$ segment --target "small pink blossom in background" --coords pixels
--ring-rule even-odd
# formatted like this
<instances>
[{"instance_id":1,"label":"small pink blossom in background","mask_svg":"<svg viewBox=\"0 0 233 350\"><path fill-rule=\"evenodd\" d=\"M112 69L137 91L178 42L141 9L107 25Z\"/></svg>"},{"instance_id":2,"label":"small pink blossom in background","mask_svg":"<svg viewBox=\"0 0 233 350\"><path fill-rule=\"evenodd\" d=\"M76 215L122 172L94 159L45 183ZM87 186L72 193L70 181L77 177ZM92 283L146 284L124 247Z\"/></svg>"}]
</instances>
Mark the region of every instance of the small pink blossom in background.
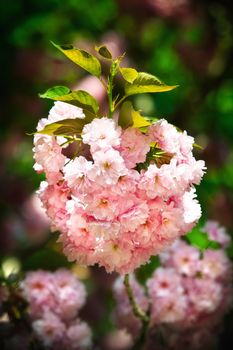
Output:
<instances>
[{"instance_id":1,"label":"small pink blossom in background","mask_svg":"<svg viewBox=\"0 0 233 350\"><path fill-rule=\"evenodd\" d=\"M170 18L177 21L187 21L187 19L191 20L195 12L193 8L192 7L192 2L189 0L147 0L149 5L151 6L152 11L153 11L158 15L161 17Z\"/></svg>"},{"instance_id":2,"label":"small pink blossom in background","mask_svg":"<svg viewBox=\"0 0 233 350\"><path fill-rule=\"evenodd\" d=\"M35 333L42 341L45 346L51 346L62 341L65 334L66 329L64 324L60 319L60 318L55 315L54 314L46 311L42 318L36 320L32 322L32 327Z\"/></svg>"},{"instance_id":3,"label":"small pink blossom in background","mask_svg":"<svg viewBox=\"0 0 233 350\"><path fill-rule=\"evenodd\" d=\"M103 346L104 350L127 350L132 349L133 344L133 340L132 337L126 330L122 329L120 330L115 330L107 334L103 341Z\"/></svg>"},{"instance_id":4,"label":"small pink blossom in background","mask_svg":"<svg viewBox=\"0 0 233 350\"><path fill-rule=\"evenodd\" d=\"M80 320L78 320L71 324L67 330L67 337L69 341L69 345L71 349L85 349L90 348L92 344L91 339L91 332L89 326L84 322L80 322Z\"/></svg>"},{"instance_id":5,"label":"small pink blossom in background","mask_svg":"<svg viewBox=\"0 0 233 350\"><path fill-rule=\"evenodd\" d=\"M220 226L218 222L212 220L208 220L210 221L207 221L203 228L203 232L207 232L210 238L210 239L218 241L223 247L227 247L230 243L230 236L226 233L226 229L225 228Z\"/></svg>"},{"instance_id":6,"label":"small pink blossom in background","mask_svg":"<svg viewBox=\"0 0 233 350\"><path fill-rule=\"evenodd\" d=\"M151 255L159 254L179 237L185 234L195 225L201 214L201 209L196 197L194 184L199 184L204 173L205 167L204 162L194 158L192 152L194 139L185 132L181 133L172 125L163 119L151 125L145 133L136 128L130 127L124 130L116 123L117 117L113 120L102 116L85 125L81 135L81 150L79 154L74 154L74 159L68 158L63 138L36 133L34 141L35 170L46 174L46 181L40 184L39 196L50 220L52 230L60 231L59 239L69 260L88 265L98 264L105 267L108 272L115 271L122 274L132 271L143 263L147 262ZM56 102L50 111L48 119L42 119L38 125L38 131L52 121L57 121L66 118L83 118L82 110L61 102ZM156 145L162 155L169 160L159 165L148 157L151 145Z\"/></svg>"},{"instance_id":7,"label":"small pink blossom in background","mask_svg":"<svg viewBox=\"0 0 233 350\"><path fill-rule=\"evenodd\" d=\"M147 285L150 291L151 296L165 297L169 297L174 295L175 294L176 296L182 294L184 290L181 283L181 278L178 274L177 276L173 268L169 268L165 269L161 267L160 267L155 271L154 275L156 278L155 277L155 281L151 280L148 281Z\"/></svg>"},{"instance_id":8,"label":"small pink blossom in background","mask_svg":"<svg viewBox=\"0 0 233 350\"><path fill-rule=\"evenodd\" d=\"M152 277L148 279L146 284L148 298L144 290L132 275L131 282L138 304L148 308L142 307L144 311L148 311L150 318L150 336L156 335L163 338L165 345L164 349L170 349L180 350L184 348L195 350L206 349L217 341L217 337L224 315L231 309L233 292L232 283L232 264L223 248L216 250L207 249L202 255L198 249L181 240L177 241L160 255L161 266L154 271ZM132 309L128 309L129 303L122 279L118 278L115 283L113 289L116 301L116 307L114 313L118 327L128 332L135 340L138 336L141 324L133 315ZM209 235L209 239L215 238L219 243L223 242L229 245L230 241L226 232L219 224L207 221L203 229ZM154 340L153 346L156 346L156 340ZM124 309L129 311L124 313ZM213 229L215 234L213 238Z\"/></svg>"},{"instance_id":9,"label":"small pink blossom in background","mask_svg":"<svg viewBox=\"0 0 233 350\"><path fill-rule=\"evenodd\" d=\"M53 273L41 270L33 272L28 272L20 285L21 294L28 303L28 312L32 323L32 327L37 337L44 345L58 349L64 350L68 348L77 350L82 349L89 349L91 345L91 331L88 325L78 318L79 311L85 303L86 299L86 292L84 286L69 270L64 269L60 269Z\"/></svg>"},{"instance_id":10,"label":"small pink blossom in background","mask_svg":"<svg viewBox=\"0 0 233 350\"><path fill-rule=\"evenodd\" d=\"M176 250L174 250L172 257L173 264L175 268L181 275L184 274L188 276L193 276L196 274L198 267L200 255L199 251L194 247L187 245L183 244L185 245L181 248Z\"/></svg>"},{"instance_id":11,"label":"small pink blossom in background","mask_svg":"<svg viewBox=\"0 0 233 350\"><path fill-rule=\"evenodd\" d=\"M186 313L188 301L185 295L181 294L173 293L166 297L167 298L158 297L151 307L151 318L155 319L159 319L161 323L165 323L169 324L174 322L178 322L184 320Z\"/></svg>"}]
</instances>

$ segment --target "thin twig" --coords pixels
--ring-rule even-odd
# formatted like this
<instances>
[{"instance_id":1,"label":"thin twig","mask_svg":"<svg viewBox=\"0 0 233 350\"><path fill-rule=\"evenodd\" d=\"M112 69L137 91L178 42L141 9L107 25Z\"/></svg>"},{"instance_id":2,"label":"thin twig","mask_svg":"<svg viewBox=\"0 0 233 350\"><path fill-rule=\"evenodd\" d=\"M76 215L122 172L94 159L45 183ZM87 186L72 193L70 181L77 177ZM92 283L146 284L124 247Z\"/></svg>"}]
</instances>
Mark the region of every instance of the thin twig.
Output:
<instances>
[{"instance_id":1,"label":"thin twig","mask_svg":"<svg viewBox=\"0 0 233 350\"><path fill-rule=\"evenodd\" d=\"M100 76L99 80L105 89L106 91L107 89L107 85L103 78L101 77Z\"/></svg>"},{"instance_id":2,"label":"thin twig","mask_svg":"<svg viewBox=\"0 0 233 350\"><path fill-rule=\"evenodd\" d=\"M144 323L148 323L149 321L149 319L147 315L140 307L137 303L134 297L132 289L129 282L129 274L126 274L124 278L124 284L126 288L127 293L129 300L130 303L132 307L134 315L138 318Z\"/></svg>"},{"instance_id":3,"label":"thin twig","mask_svg":"<svg viewBox=\"0 0 233 350\"><path fill-rule=\"evenodd\" d=\"M114 109L114 110L118 108L117 107L129 96L124 95L126 96L124 96L115 104Z\"/></svg>"},{"instance_id":4,"label":"thin twig","mask_svg":"<svg viewBox=\"0 0 233 350\"><path fill-rule=\"evenodd\" d=\"M141 332L134 347L134 350L138 350L142 349L143 345L145 344L149 322L149 318L147 314L143 311L137 303L134 297L132 288L131 287L129 281L129 276L127 273L124 278L124 284L126 289L130 304L131 304L134 315L142 322L142 327Z\"/></svg>"}]
</instances>

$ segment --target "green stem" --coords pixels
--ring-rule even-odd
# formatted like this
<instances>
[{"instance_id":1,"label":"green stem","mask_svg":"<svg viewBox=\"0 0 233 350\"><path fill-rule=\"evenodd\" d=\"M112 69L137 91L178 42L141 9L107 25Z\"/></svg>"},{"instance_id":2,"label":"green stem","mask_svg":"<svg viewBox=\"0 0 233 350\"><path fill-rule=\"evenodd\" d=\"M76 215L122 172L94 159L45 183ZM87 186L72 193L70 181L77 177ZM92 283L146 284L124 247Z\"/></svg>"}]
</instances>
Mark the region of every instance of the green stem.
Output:
<instances>
[{"instance_id":1,"label":"green stem","mask_svg":"<svg viewBox=\"0 0 233 350\"><path fill-rule=\"evenodd\" d=\"M129 281L129 276L127 273L124 278L124 283L131 306L134 314L142 323L142 328L141 333L135 345L134 350L138 350L142 348L142 347L145 343L147 332L149 322L149 318L147 314L143 311L137 303L134 297L132 288L131 287Z\"/></svg>"},{"instance_id":2,"label":"green stem","mask_svg":"<svg viewBox=\"0 0 233 350\"><path fill-rule=\"evenodd\" d=\"M108 117L111 118L113 113L114 108L113 103L112 93L113 87L113 76L111 73L108 80L108 83L107 92L108 96L109 110Z\"/></svg>"},{"instance_id":3,"label":"green stem","mask_svg":"<svg viewBox=\"0 0 233 350\"><path fill-rule=\"evenodd\" d=\"M100 77L99 80L105 89L106 91L107 89L107 85L102 77Z\"/></svg>"},{"instance_id":4,"label":"green stem","mask_svg":"<svg viewBox=\"0 0 233 350\"><path fill-rule=\"evenodd\" d=\"M139 350L143 349L144 344L145 345L147 337L148 324L144 322L142 325L142 327L140 335L137 340L135 345L134 346L133 350Z\"/></svg>"},{"instance_id":5,"label":"green stem","mask_svg":"<svg viewBox=\"0 0 233 350\"><path fill-rule=\"evenodd\" d=\"M114 108L114 110L118 108L118 107L128 96L126 96L126 95L122 97L116 104Z\"/></svg>"},{"instance_id":6,"label":"green stem","mask_svg":"<svg viewBox=\"0 0 233 350\"><path fill-rule=\"evenodd\" d=\"M132 307L134 315L142 321L147 323L149 320L147 315L146 314L140 307L136 302L135 297L134 299L133 291L130 285L129 280L129 274L126 274L124 278L124 284L126 288L127 293L129 300L130 303Z\"/></svg>"},{"instance_id":7,"label":"green stem","mask_svg":"<svg viewBox=\"0 0 233 350\"><path fill-rule=\"evenodd\" d=\"M114 111L113 94L113 80L116 74L117 74L118 68L118 64L117 60L115 61L113 61L110 68L110 73L108 78L107 91L109 107L109 111L108 116L109 118L113 118L112 117Z\"/></svg>"}]
</instances>

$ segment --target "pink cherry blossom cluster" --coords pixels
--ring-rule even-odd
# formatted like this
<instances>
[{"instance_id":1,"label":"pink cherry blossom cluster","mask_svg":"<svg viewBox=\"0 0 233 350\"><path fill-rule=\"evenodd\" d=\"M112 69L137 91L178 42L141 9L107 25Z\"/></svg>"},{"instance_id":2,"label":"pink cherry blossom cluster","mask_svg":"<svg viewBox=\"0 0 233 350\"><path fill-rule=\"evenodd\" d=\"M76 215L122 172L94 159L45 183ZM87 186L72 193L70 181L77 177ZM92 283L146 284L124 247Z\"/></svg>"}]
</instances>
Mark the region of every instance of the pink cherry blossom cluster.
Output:
<instances>
[{"instance_id":1,"label":"pink cherry blossom cluster","mask_svg":"<svg viewBox=\"0 0 233 350\"><path fill-rule=\"evenodd\" d=\"M70 260L87 265L98 264L105 267L108 272L116 271L122 274L132 271L142 264L147 262L150 256L157 254L191 229L202 214L193 185L199 184L205 169L204 161L195 159L192 153L194 139L185 132L180 132L172 125L163 119L151 125L146 133L132 127L123 130L114 119L102 117L85 125L82 132L78 157L75 150L70 158L66 154L78 144L73 143L67 147L64 137L56 137L36 133L34 141L35 171L46 173L46 180L40 184L39 196L51 221L52 229L61 231L59 240L63 243L64 251ZM48 124L66 118L84 118L82 109L60 102L55 102L47 119L39 120L38 131ZM151 147L156 147L156 155L151 157Z\"/></svg>"},{"instance_id":2,"label":"pink cherry blossom cluster","mask_svg":"<svg viewBox=\"0 0 233 350\"><path fill-rule=\"evenodd\" d=\"M64 269L60 269L53 273L41 270L27 273L25 278L21 283L20 287L22 295L28 303L28 312L32 323L32 327L37 337L45 346L63 350L67 348L77 350L90 348L91 344L91 332L89 326L78 318L78 312L85 302L86 298L86 292L84 286L69 270Z\"/></svg>"},{"instance_id":3,"label":"pink cherry blossom cluster","mask_svg":"<svg viewBox=\"0 0 233 350\"><path fill-rule=\"evenodd\" d=\"M155 270L151 278L147 281L148 299L145 299L144 290L133 277L132 287L138 304L146 312L149 308L151 334L155 334L157 338L162 336L167 348L176 349L206 349L210 343L216 341L223 317L232 304L232 265L223 248L230 244L230 239L223 228L213 221L208 221L202 230L208 233L210 239L214 239L222 245L222 249L214 250L207 249L202 256L198 249L181 240L177 240L168 250L160 255L161 266ZM119 328L125 328L134 338L139 334L140 323L133 314L129 304L124 286L121 279L117 279L114 286L114 292L117 303L115 317Z\"/></svg>"}]
</instances>

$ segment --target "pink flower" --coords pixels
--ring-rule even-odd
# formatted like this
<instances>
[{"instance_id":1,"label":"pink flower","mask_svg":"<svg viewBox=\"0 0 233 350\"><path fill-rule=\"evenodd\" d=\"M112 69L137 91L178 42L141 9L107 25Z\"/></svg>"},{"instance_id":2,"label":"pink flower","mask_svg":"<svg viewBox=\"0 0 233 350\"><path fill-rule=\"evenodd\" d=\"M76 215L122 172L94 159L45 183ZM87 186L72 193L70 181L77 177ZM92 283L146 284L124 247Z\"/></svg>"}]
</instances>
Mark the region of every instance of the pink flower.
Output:
<instances>
[{"instance_id":1,"label":"pink flower","mask_svg":"<svg viewBox=\"0 0 233 350\"><path fill-rule=\"evenodd\" d=\"M192 154L193 138L188 136L186 132L181 133L177 131L175 127L163 119L150 127L148 133L143 134L137 129L131 127L122 131L115 121L107 118L97 118L84 127L81 136L88 153L81 147L78 156L64 164L67 159L63 154L69 154L62 149L60 139L45 135L42 140L49 149L40 153L39 148L36 152L39 170L45 172L48 181L41 185L39 195L47 214L51 220L52 230L60 230L61 234L59 240L63 245L65 253L71 261L89 265L98 264L105 267L109 271L116 271L123 274L131 271L142 264L147 262L151 255L160 253L179 237L191 229L200 216L201 212L199 204L195 197L194 183L199 183L204 171L204 162L196 161ZM161 162L151 161L147 156L151 142L160 148ZM65 107L58 104L54 108L49 118L60 118L55 112L59 106L59 115L65 116L67 111ZM39 129L50 122L43 118L39 124ZM138 162L142 164L144 170L139 171L137 167ZM74 108L71 112L72 117L76 117L76 112ZM36 135L35 144L40 136Z\"/></svg>"},{"instance_id":2,"label":"pink flower","mask_svg":"<svg viewBox=\"0 0 233 350\"><path fill-rule=\"evenodd\" d=\"M173 163L168 165L166 164L162 165L159 169L155 164L150 165L147 170L142 176L138 186L140 190L145 190L148 197L152 199L158 196L162 196L166 197L170 196L170 193L176 193L177 189L177 184L175 181L173 174L173 168L174 167Z\"/></svg>"},{"instance_id":3,"label":"pink flower","mask_svg":"<svg viewBox=\"0 0 233 350\"><path fill-rule=\"evenodd\" d=\"M46 312L43 316L43 318L38 319L32 322L32 327L34 331L37 336L45 346L51 346L55 343L58 343L64 339L66 328L64 323L60 320L61 319L51 312Z\"/></svg>"},{"instance_id":4,"label":"pink flower","mask_svg":"<svg viewBox=\"0 0 233 350\"><path fill-rule=\"evenodd\" d=\"M226 275L229 274L230 270L230 266L229 261L224 251L220 250L206 250L203 257L199 262L198 268L201 274L207 277L214 278L212 279L222 278L222 279L226 278Z\"/></svg>"},{"instance_id":5,"label":"pink flower","mask_svg":"<svg viewBox=\"0 0 233 350\"><path fill-rule=\"evenodd\" d=\"M71 200L70 191L66 183L62 181L54 185L49 185L45 182L42 182L40 189L38 192L41 200L48 216L52 222L52 230L56 231L58 229L62 230L66 228L66 224L68 219L69 219L69 215L66 209L67 201Z\"/></svg>"},{"instance_id":6,"label":"pink flower","mask_svg":"<svg viewBox=\"0 0 233 350\"><path fill-rule=\"evenodd\" d=\"M58 181L61 177L60 171L63 167L65 163L66 157L62 153L61 148L53 137L48 137L44 135L39 138L36 134L34 145L36 146L33 148L34 154L34 158L36 162L34 166L35 170L40 173L43 171L45 172L48 180L52 183Z\"/></svg>"},{"instance_id":7,"label":"pink flower","mask_svg":"<svg viewBox=\"0 0 233 350\"><path fill-rule=\"evenodd\" d=\"M69 348L74 349L84 349L88 348L92 345L91 336L91 331L89 327L85 322L81 322L78 320L71 324L67 330L67 336L69 344Z\"/></svg>"},{"instance_id":8,"label":"pink flower","mask_svg":"<svg viewBox=\"0 0 233 350\"><path fill-rule=\"evenodd\" d=\"M78 281L69 271L64 269L65 270L59 270L54 274L54 278L55 298L57 307L56 312L64 320L68 320L72 319L77 315L77 311L83 306L86 300L86 292L83 284Z\"/></svg>"},{"instance_id":9,"label":"pink flower","mask_svg":"<svg viewBox=\"0 0 233 350\"><path fill-rule=\"evenodd\" d=\"M189 298L190 301L196 310L200 312L208 312L206 313L212 312L217 309L221 301L222 293L222 288L220 284L211 279L201 279L197 278L191 280L186 284Z\"/></svg>"},{"instance_id":10,"label":"pink flower","mask_svg":"<svg viewBox=\"0 0 233 350\"><path fill-rule=\"evenodd\" d=\"M85 201L86 206L85 207L87 214L93 216L95 219L100 220L104 220L111 221L118 216L120 212L119 199L116 195L112 195L110 191L104 190L100 192L95 192L91 194L86 196Z\"/></svg>"},{"instance_id":11,"label":"pink flower","mask_svg":"<svg viewBox=\"0 0 233 350\"><path fill-rule=\"evenodd\" d=\"M121 128L116 126L115 122L111 119L105 118L95 119L90 123L85 125L83 129L82 135L82 139L84 143L89 144L91 147L92 152L96 152L97 150L106 149L110 147L115 147L120 144Z\"/></svg>"},{"instance_id":12,"label":"pink flower","mask_svg":"<svg viewBox=\"0 0 233 350\"><path fill-rule=\"evenodd\" d=\"M120 232L120 225L118 222L114 222L102 221L100 222L90 221L88 227L90 233L93 237L98 245L102 240L112 239L116 239L118 236ZM114 247L114 242L113 245Z\"/></svg>"},{"instance_id":13,"label":"pink flower","mask_svg":"<svg viewBox=\"0 0 233 350\"><path fill-rule=\"evenodd\" d=\"M75 258L74 257L73 252L69 251L68 257L69 256L71 260L77 259L76 258L81 251L81 247L85 247L85 249L90 249L90 251L92 251L95 240L95 236L91 234L89 226L89 222L87 217L80 212L78 211L74 208L74 211L70 214L70 218L67 222L67 237L66 235L62 236L59 237L65 241L60 241L64 243L64 249L69 249L70 246L75 247L75 249L79 253L75 254ZM81 259L79 263L84 263Z\"/></svg>"},{"instance_id":14,"label":"pink flower","mask_svg":"<svg viewBox=\"0 0 233 350\"><path fill-rule=\"evenodd\" d=\"M154 226L155 231L157 231L158 236L166 240L166 239L170 239L174 240L178 236L182 234L179 219L182 215L182 209L178 207L175 206L173 202L169 203L164 202L158 199L153 201L152 201L148 204L150 204L151 215L155 216L156 220L156 227Z\"/></svg>"},{"instance_id":15,"label":"pink flower","mask_svg":"<svg viewBox=\"0 0 233 350\"><path fill-rule=\"evenodd\" d=\"M214 240L220 243L223 247L227 247L230 243L231 241L230 236L226 233L226 229L225 228L220 226L218 222L210 220L208 220L204 226L203 228L203 232L206 232L211 240Z\"/></svg>"},{"instance_id":16,"label":"pink flower","mask_svg":"<svg viewBox=\"0 0 233 350\"><path fill-rule=\"evenodd\" d=\"M139 173L135 170L128 170L127 175L120 176L115 186L112 186L111 191L116 194L121 195L127 193L135 193L136 191L136 187L138 183L140 177Z\"/></svg>"},{"instance_id":17,"label":"pink flower","mask_svg":"<svg viewBox=\"0 0 233 350\"><path fill-rule=\"evenodd\" d=\"M73 119L77 118L79 119L83 119L86 117L85 116L81 108L77 107L67 103L59 101L56 101L51 109L49 113L48 120L49 123L53 123L64 119Z\"/></svg>"},{"instance_id":18,"label":"pink flower","mask_svg":"<svg viewBox=\"0 0 233 350\"><path fill-rule=\"evenodd\" d=\"M179 133L178 141L179 143L179 150L181 154L185 157L185 156L189 156L190 152L192 151L194 142L194 138L188 135L186 131L182 132L184 133Z\"/></svg>"},{"instance_id":19,"label":"pink flower","mask_svg":"<svg viewBox=\"0 0 233 350\"><path fill-rule=\"evenodd\" d=\"M150 322L150 334L161 332L166 341L166 345L178 350L187 346L194 350L198 349L202 343L201 336L204 336L203 329L205 329L208 338L208 334L215 334L221 322L224 315L229 309L232 302L231 265L227 256L223 250L208 250L204 252L202 256L197 249L189 245L184 241L178 240L171 247L160 256L161 267L157 268L154 272L152 276L147 282ZM127 308L125 304L127 302L122 293L117 294L115 285L114 288L115 296L117 304L115 312L116 321L119 327L124 328L130 333L133 339L137 338L138 330L129 313L123 313ZM212 343L212 337L205 339L204 346L207 347ZM123 284L118 278L117 282L119 291L123 288ZM155 208L160 204L155 202L151 206ZM157 346L157 339L156 337L152 346ZM133 279L131 282L133 288Z\"/></svg>"},{"instance_id":20,"label":"pink flower","mask_svg":"<svg viewBox=\"0 0 233 350\"><path fill-rule=\"evenodd\" d=\"M197 272L200 256L200 254L198 250L194 247L187 245L182 246L182 245L176 249L173 253L171 257L173 266L175 267L180 274L184 274L188 276L193 276Z\"/></svg>"},{"instance_id":21,"label":"pink flower","mask_svg":"<svg viewBox=\"0 0 233 350\"><path fill-rule=\"evenodd\" d=\"M131 335L124 329L120 329L118 330L114 330L110 332L105 336L104 341L104 348L108 349L109 350L128 350L132 348L133 346L133 339Z\"/></svg>"},{"instance_id":22,"label":"pink flower","mask_svg":"<svg viewBox=\"0 0 233 350\"><path fill-rule=\"evenodd\" d=\"M66 180L68 185L72 190L75 194L81 194L86 192L93 184L89 178L87 177L89 171L93 168L93 164L91 161L87 161L83 156L79 156L64 166L63 170L64 174L64 179Z\"/></svg>"},{"instance_id":23,"label":"pink flower","mask_svg":"<svg viewBox=\"0 0 233 350\"><path fill-rule=\"evenodd\" d=\"M84 305L86 298L86 292L82 283L69 271L65 269L60 269L53 273L44 271L28 272L26 277L22 282L20 287L23 296L29 303L32 317L41 317L45 311L50 311L58 315L66 320L74 318L76 315L78 310Z\"/></svg>"},{"instance_id":24,"label":"pink flower","mask_svg":"<svg viewBox=\"0 0 233 350\"><path fill-rule=\"evenodd\" d=\"M203 160L196 160L193 156L189 155L191 156L187 157L187 163L190 170L188 179L189 183L192 183L197 185L201 183L200 182L206 170L205 163Z\"/></svg>"},{"instance_id":25,"label":"pink flower","mask_svg":"<svg viewBox=\"0 0 233 350\"><path fill-rule=\"evenodd\" d=\"M50 309L52 310L55 306L55 302L53 296L53 282L51 274L48 272L39 270L36 273L32 272L27 273L26 278L22 281L20 285L20 289L24 298L28 301L29 305L29 312L32 318L40 317L46 311Z\"/></svg>"},{"instance_id":26,"label":"pink flower","mask_svg":"<svg viewBox=\"0 0 233 350\"><path fill-rule=\"evenodd\" d=\"M150 296L152 298L166 297L172 295L176 294L178 298L179 297L178 295L183 293L182 281L180 276L176 272L174 269L170 268L165 268L159 267L154 273L152 278L148 280L147 284Z\"/></svg>"},{"instance_id":27,"label":"pink flower","mask_svg":"<svg viewBox=\"0 0 233 350\"><path fill-rule=\"evenodd\" d=\"M166 345L177 350L187 346L194 350L198 350L201 343L201 335L204 335L203 328L207 334L216 334L224 315L229 309L232 302L231 264L224 250L206 250L202 256L197 249L189 245L183 240L178 240L160 255L161 266L156 269L153 274L146 282L148 298L140 285L140 298L136 299L140 306L144 296L149 304L144 310L150 315L150 334L161 335L160 332L166 341ZM116 307L114 311L115 320L119 328L128 330L127 331L135 341L140 329L140 323L136 323L133 313L126 296L122 278L118 278L115 283L113 288L116 301ZM135 298L139 293L135 288L136 279L132 276L130 282ZM151 206L154 216L154 211L161 203L157 200L152 200ZM213 338L205 338L204 346L208 347ZM156 336L152 345L157 347L157 338ZM139 250L139 254L143 255L143 251Z\"/></svg>"},{"instance_id":28,"label":"pink flower","mask_svg":"<svg viewBox=\"0 0 233 350\"><path fill-rule=\"evenodd\" d=\"M201 214L201 208L196 198L196 192L194 188L191 188L189 192L188 191L184 193L182 200L184 211L184 222L185 224L189 224L195 222L200 218Z\"/></svg>"},{"instance_id":29,"label":"pink flower","mask_svg":"<svg viewBox=\"0 0 233 350\"><path fill-rule=\"evenodd\" d=\"M158 147L167 152L172 153L177 153L179 149L179 134L174 126L168 123L165 119L161 119L153 124L149 127L149 138L150 136L152 142L156 142L158 146Z\"/></svg>"},{"instance_id":30,"label":"pink flower","mask_svg":"<svg viewBox=\"0 0 233 350\"><path fill-rule=\"evenodd\" d=\"M64 350L68 348L77 349L86 349L91 343L91 333L90 329L86 323L82 322L77 318L79 310L84 304L86 300L86 292L84 286L69 270L64 269L60 269L53 273L44 271L37 271L28 273L22 282L20 287L21 295L25 298L29 305L29 310L30 319L32 323L32 327L36 335L44 345L58 349Z\"/></svg>"},{"instance_id":31,"label":"pink flower","mask_svg":"<svg viewBox=\"0 0 233 350\"><path fill-rule=\"evenodd\" d=\"M147 205L146 203L141 201L141 202L137 203L136 201L135 205L121 215L120 214L119 220L123 230L133 232L137 229L139 225L141 225L145 223L147 219L149 214L149 210Z\"/></svg>"},{"instance_id":32,"label":"pink flower","mask_svg":"<svg viewBox=\"0 0 233 350\"><path fill-rule=\"evenodd\" d=\"M149 152L150 148L150 140L148 136L141 133L138 129L133 128L129 128L125 130L124 130L121 137L120 152L122 157L124 158L126 166L129 168L133 168L137 165L136 164L145 162L147 153Z\"/></svg>"},{"instance_id":33,"label":"pink flower","mask_svg":"<svg viewBox=\"0 0 233 350\"><path fill-rule=\"evenodd\" d=\"M123 158L122 158L117 150L110 149L106 151L98 151L93 154L94 163L94 167L88 171L88 176L92 181L96 182L101 185L112 185L116 184L121 176L127 175L128 170L125 166Z\"/></svg>"},{"instance_id":34,"label":"pink flower","mask_svg":"<svg viewBox=\"0 0 233 350\"><path fill-rule=\"evenodd\" d=\"M127 266L130 262L134 263L132 255L132 244L129 242L121 242L121 239L107 239L107 240L102 237L96 245L96 250L93 252L91 252L90 262L91 266L97 262L102 266L105 266L107 272L113 272L116 266L120 274L124 274L125 270L131 270Z\"/></svg>"},{"instance_id":35,"label":"pink flower","mask_svg":"<svg viewBox=\"0 0 233 350\"><path fill-rule=\"evenodd\" d=\"M151 313L151 322L152 324L163 323L174 323L183 320L186 314L187 304L187 299L185 295L178 295L176 293L172 294L169 294L166 298L160 297L153 301Z\"/></svg>"}]
</instances>

